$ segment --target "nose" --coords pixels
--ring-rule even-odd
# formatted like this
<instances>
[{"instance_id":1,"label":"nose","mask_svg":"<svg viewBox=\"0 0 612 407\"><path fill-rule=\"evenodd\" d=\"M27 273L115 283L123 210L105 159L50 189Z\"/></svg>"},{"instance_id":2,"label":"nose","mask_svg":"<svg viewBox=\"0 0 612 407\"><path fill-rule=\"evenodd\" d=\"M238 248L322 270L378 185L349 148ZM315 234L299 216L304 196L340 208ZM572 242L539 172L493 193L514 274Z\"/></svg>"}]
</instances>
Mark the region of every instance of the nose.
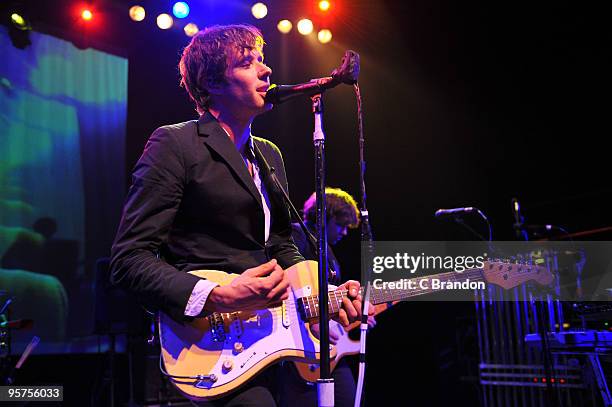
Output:
<instances>
[{"instance_id":1,"label":"nose","mask_svg":"<svg viewBox=\"0 0 612 407\"><path fill-rule=\"evenodd\" d=\"M262 63L259 75L260 79L266 80L270 77L272 73L272 69L266 65Z\"/></svg>"}]
</instances>

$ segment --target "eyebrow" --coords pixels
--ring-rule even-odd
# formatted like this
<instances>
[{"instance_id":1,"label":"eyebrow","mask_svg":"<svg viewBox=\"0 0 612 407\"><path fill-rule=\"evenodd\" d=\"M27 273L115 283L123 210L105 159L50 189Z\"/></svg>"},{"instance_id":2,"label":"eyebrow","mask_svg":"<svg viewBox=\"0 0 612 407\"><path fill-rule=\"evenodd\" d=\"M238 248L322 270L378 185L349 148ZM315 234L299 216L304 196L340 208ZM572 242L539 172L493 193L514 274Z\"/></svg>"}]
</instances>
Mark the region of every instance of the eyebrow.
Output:
<instances>
[{"instance_id":1,"label":"eyebrow","mask_svg":"<svg viewBox=\"0 0 612 407\"><path fill-rule=\"evenodd\" d=\"M232 67L238 67L245 63L245 62L249 61L249 62L255 59L256 59L254 54L253 53L254 51L258 51L254 48L244 48L243 53L242 55L238 55L234 60ZM263 52L259 51L258 52L258 58L261 57L261 62L265 61L264 60L264 56ZM247 52L245 54L245 51L249 51Z\"/></svg>"}]
</instances>

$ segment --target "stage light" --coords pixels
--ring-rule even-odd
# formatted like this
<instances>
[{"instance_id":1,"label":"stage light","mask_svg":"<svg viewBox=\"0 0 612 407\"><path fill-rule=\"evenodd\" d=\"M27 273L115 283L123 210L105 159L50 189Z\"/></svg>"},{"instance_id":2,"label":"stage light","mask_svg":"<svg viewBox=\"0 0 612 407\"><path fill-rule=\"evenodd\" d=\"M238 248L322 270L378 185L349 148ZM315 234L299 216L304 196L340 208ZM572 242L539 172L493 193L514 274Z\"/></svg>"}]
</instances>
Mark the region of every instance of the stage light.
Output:
<instances>
[{"instance_id":1,"label":"stage light","mask_svg":"<svg viewBox=\"0 0 612 407\"><path fill-rule=\"evenodd\" d=\"M321 43L325 44L330 42L332 38L332 34L330 30L328 29L323 29L318 32L318 39Z\"/></svg>"},{"instance_id":2,"label":"stage light","mask_svg":"<svg viewBox=\"0 0 612 407\"><path fill-rule=\"evenodd\" d=\"M311 20L307 19L302 19L298 22L297 26L298 32L303 35L309 35L313 30L313 24Z\"/></svg>"},{"instance_id":3,"label":"stage light","mask_svg":"<svg viewBox=\"0 0 612 407\"><path fill-rule=\"evenodd\" d=\"M132 6L129 10L129 15L132 20L137 22L142 21L144 20L145 16L146 15L145 10L142 6L136 5Z\"/></svg>"},{"instance_id":4,"label":"stage light","mask_svg":"<svg viewBox=\"0 0 612 407\"><path fill-rule=\"evenodd\" d=\"M187 17L189 15L190 9L187 3L183 2L176 2L173 7L173 12L174 16L180 19Z\"/></svg>"},{"instance_id":5,"label":"stage light","mask_svg":"<svg viewBox=\"0 0 612 407\"><path fill-rule=\"evenodd\" d=\"M292 29L292 23L288 20L284 19L286 20L281 20L277 25L278 30L282 33L285 34L289 33Z\"/></svg>"},{"instance_id":6,"label":"stage light","mask_svg":"<svg viewBox=\"0 0 612 407\"><path fill-rule=\"evenodd\" d=\"M86 21L91 21L93 17L93 14L91 10L87 9L83 9L81 12L81 18Z\"/></svg>"},{"instance_id":7,"label":"stage light","mask_svg":"<svg viewBox=\"0 0 612 407\"><path fill-rule=\"evenodd\" d=\"M259 2L259 3L254 4L251 9L253 16L257 19L261 19L265 17L267 15L268 11L267 6L263 3Z\"/></svg>"},{"instance_id":8,"label":"stage light","mask_svg":"<svg viewBox=\"0 0 612 407\"><path fill-rule=\"evenodd\" d=\"M197 25L193 23L189 23L184 27L184 31L187 36L192 37L196 34L198 33L199 29Z\"/></svg>"},{"instance_id":9,"label":"stage light","mask_svg":"<svg viewBox=\"0 0 612 407\"><path fill-rule=\"evenodd\" d=\"M31 26L28 20L21 14L16 11L16 12L11 13L11 26L9 27L8 34L12 44L19 49L24 49L28 47L31 43L30 36Z\"/></svg>"},{"instance_id":10,"label":"stage light","mask_svg":"<svg viewBox=\"0 0 612 407\"><path fill-rule=\"evenodd\" d=\"M325 0L321 0L320 2L319 0L318 6L321 11L327 11L329 10L331 5L329 1Z\"/></svg>"},{"instance_id":11,"label":"stage light","mask_svg":"<svg viewBox=\"0 0 612 407\"><path fill-rule=\"evenodd\" d=\"M158 27L163 30L171 28L173 24L173 20L171 16L165 13L161 13L163 14L158 15L157 19L156 19Z\"/></svg>"},{"instance_id":12,"label":"stage light","mask_svg":"<svg viewBox=\"0 0 612 407\"><path fill-rule=\"evenodd\" d=\"M17 13L12 13L11 16L11 20L14 26L18 29L23 31L28 30L32 29L31 28L27 20L21 15Z\"/></svg>"}]
</instances>

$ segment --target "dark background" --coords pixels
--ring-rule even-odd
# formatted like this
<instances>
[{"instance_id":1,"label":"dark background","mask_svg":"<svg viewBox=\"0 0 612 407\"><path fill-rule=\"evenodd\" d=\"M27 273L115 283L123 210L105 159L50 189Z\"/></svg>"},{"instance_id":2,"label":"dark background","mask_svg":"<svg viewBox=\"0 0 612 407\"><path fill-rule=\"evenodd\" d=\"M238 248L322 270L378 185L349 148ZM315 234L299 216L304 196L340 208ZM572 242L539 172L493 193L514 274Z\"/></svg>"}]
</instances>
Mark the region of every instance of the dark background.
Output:
<instances>
[{"instance_id":1,"label":"dark background","mask_svg":"<svg viewBox=\"0 0 612 407\"><path fill-rule=\"evenodd\" d=\"M510 198L519 198L527 223L560 225L572 233L611 225L608 139L611 133L609 117L610 32L608 14L588 2L384 1L332 1L332 17L319 16L308 1L268 1L269 15L261 21L250 16L250 3L203 1L190 6L199 28L216 23L250 23L262 28L267 43L266 62L273 68L272 82L293 83L327 75L339 63L345 49L353 49L361 55L361 74L366 144L368 207L376 240L435 240L474 239L453 222L439 222L432 217L437 208L477 206L491 219L495 240L515 240ZM412 405L439 405L455 399L475 406L477 393L472 383L476 358L471 304L403 303L380 317L378 327L369 335L368 403L390 405L409 399ZM154 24L155 8L168 8L169 1L142 1L148 12L145 22L135 23L127 17L128 2L95 2L99 12L89 28L70 15L75 3L66 1L25 2L36 29L71 40L82 47L90 46L129 58L128 127L126 145L127 169L135 164L150 133L158 126L197 118L193 107L179 83L177 65L181 50L189 41L180 28L162 32ZM309 100L291 101L256 119L252 133L274 141L283 152L290 184L290 194L298 208L313 190L312 123ZM324 97L328 185L340 187L359 197L356 103L350 86L331 91ZM335 249L347 276L359 277L359 232L353 232ZM315 16L315 28L330 27L334 36L331 44L324 45L296 33L295 22L300 15ZM275 29L280 17L293 20L295 29L286 37ZM469 217L465 220L482 234L486 231L482 219ZM117 185L124 194L128 185ZM110 240L96 246L110 247Z\"/></svg>"}]
</instances>

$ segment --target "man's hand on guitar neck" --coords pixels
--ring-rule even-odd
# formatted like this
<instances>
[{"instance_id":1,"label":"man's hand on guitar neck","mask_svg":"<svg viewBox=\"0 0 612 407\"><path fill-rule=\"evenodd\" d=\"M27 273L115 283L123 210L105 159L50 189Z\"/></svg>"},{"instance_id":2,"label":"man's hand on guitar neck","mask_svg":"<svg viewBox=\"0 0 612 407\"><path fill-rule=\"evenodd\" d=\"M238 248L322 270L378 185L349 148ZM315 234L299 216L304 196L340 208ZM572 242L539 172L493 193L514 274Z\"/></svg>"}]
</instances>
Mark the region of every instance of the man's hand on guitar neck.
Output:
<instances>
[{"instance_id":1,"label":"man's hand on guitar neck","mask_svg":"<svg viewBox=\"0 0 612 407\"><path fill-rule=\"evenodd\" d=\"M288 298L288 292L289 282L284 271L277 263L276 259L272 259L271 261L245 271L228 285L215 287L211 292L205 304L204 309L210 312L228 312L263 309L273 307L279 305L279 303Z\"/></svg>"},{"instance_id":2,"label":"man's hand on guitar neck","mask_svg":"<svg viewBox=\"0 0 612 407\"><path fill-rule=\"evenodd\" d=\"M342 307L337 315L334 319L341 323L345 327L351 323L357 321L361 318L362 301L362 297L360 293L360 282L353 280L349 280L338 287L337 290L348 290L347 296L342 299ZM368 315L374 315L374 308L371 304L368 308Z\"/></svg>"}]
</instances>

